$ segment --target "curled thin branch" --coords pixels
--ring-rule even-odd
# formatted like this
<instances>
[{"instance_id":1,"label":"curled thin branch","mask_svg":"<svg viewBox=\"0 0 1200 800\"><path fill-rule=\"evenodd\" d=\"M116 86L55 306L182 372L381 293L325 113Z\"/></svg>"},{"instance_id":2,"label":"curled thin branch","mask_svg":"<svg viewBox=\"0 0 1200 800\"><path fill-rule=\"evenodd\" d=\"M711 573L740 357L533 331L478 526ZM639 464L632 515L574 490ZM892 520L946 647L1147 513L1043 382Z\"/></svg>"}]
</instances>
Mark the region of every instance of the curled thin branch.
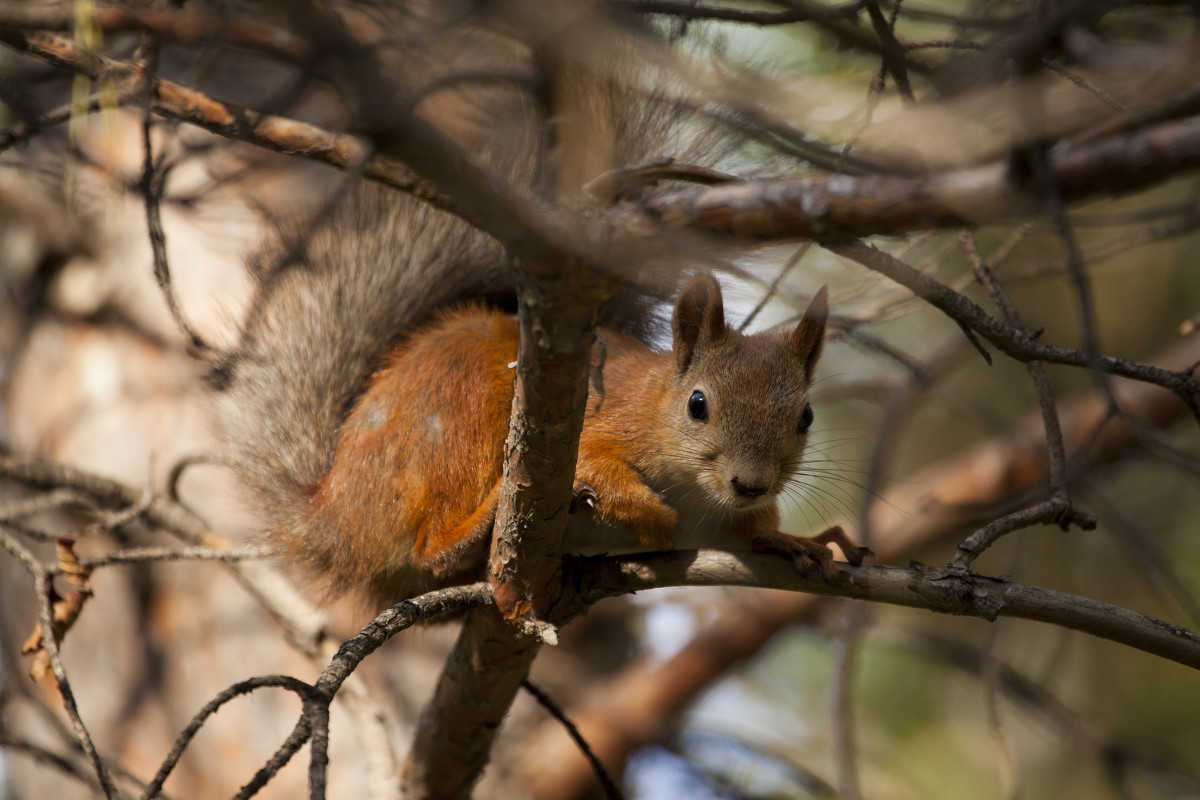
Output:
<instances>
[{"instance_id":1,"label":"curled thin branch","mask_svg":"<svg viewBox=\"0 0 1200 800\"><path fill-rule=\"evenodd\" d=\"M965 571L981 553L1005 535L1014 531L1042 524L1055 524L1064 529L1073 524L1084 530L1095 530L1097 520L1092 516L1076 510L1052 498L1046 501L1001 517L976 531L966 540L959 544L958 549L948 566Z\"/></svg>"},{"instance_id":2,"label":"curled thin branch","mask_svg":"<svg viewBox=\"0 0 1200 800\"><path fill-rule=\"evenodd\" d=\"M305 700L305 708L290 737L247 787L257 791L311 737L314 745L309 771L311 797L316 798L324 797L325 775L328 764L328 707L362 660L399 632L424 620L492 603L492 594L486 583L476 583L471 585L438 590L398 604L380 614L355 636L344 641L338 651L313 686L313 693Z\"/></svg>"},{"instance_id":3,"label":"curled thin branch","mask_svg":"<svg viewBox=\"0 0 1200 800\"><path fill-rule=\"evenodd\" d=\"M197 712L181 732L153 779L146 787L142 796L142 800L150 800L160 794L162 787L182 756L188 745L207 720L224 705L232 700L262 688L280 688L293 692L304 700L312 694L313 687L295 678L279 675L271 675L253 678L237 683L218 694Z\"/></svg>"}]
</instances>

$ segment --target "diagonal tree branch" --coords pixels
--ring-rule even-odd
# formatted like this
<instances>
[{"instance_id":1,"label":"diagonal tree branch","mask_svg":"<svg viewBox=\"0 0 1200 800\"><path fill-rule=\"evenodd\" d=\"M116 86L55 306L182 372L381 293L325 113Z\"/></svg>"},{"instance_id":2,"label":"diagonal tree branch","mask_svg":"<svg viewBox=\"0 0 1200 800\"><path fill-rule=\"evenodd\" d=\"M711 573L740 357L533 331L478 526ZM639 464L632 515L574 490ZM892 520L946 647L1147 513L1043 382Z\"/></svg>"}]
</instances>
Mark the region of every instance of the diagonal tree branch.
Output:
<instances>
[{"instance_id":1,"label":"diagonal tree branch","mask_svg":"<svg viewBox=\"0 0 1200 800\"><path fill-rule=\"evenodd\" d=\"M0 530L0 545L18 560L30 574L34 585L34 594L37 600L40 635L36 645L45 653L72 730L80 747L93 771L104 795L109 800L115 800L121 797L110 770L103 762L92 736L82 718L60 653L60 639L66 624L61 624L56 614L57 596L53 586L54 570L46 567L30 553Z\"/></svg>"},{"instance_id":2,"label":"diagonal tree branch","mask_svg":"<svg viewBox=\"0 0 1200 800\"><path fill-rule=\"evenodd\" d=\"M311 48L285 31L255 20L230 18L187 10L139 10L114 5L92 6L89 12L91 25L107 33L125 31L149 33L159 38L182 44L212 43L236 46L291 61L302 61L312 57ZM76 24L75 10L69 6L0 2L0 26L16 29L70 32Z\"/></svg>"},{"instance_id":3,"label":"diagonal tree branch","mask_svg":"<svg viewBox=\"0 0 1200 800\"><path fill-rule=\"evenodd\" d=\"M1055 522L1066 530L1072 522L1087 530L1095 529L1095 518L1076 510L1071 503L1067 485L1067 465L1057 407L1044 363L1030 360L1026 366L1038 398L1042 417L1049 464L1049 498L1045 503L1006 516L980 529L959 545L958 552L950 564L966 569L981 552L1007 533L1039 523ZM973 272L992 300L1001 310L1008 325L1019 331L1026 329L1015 306L980 254L973 235L970 231L962 230L959 235Z\"/></svg>"},{"instance_id":4,"label":"diagonal tree branch","mask_svg":"<svg viewBox=\"0 0 1200 800\"><path fill-rule=\"evenodd\" d=\"M262 112L232 103L224 103L170 80L156 78L149 83L149 110L164 117L186 122L218 135L255 145L274 152L298 156L344 169L358 169L364 177L412 194L438 208L454 211L454 204L431 183L394 158L374 154L360 137L327 131L316 125ZM127 99L136 99L146 78L143 65L130 61L121 61L92 53L85 62L80 59L74 43L64 37L45 33L28 33L20 29L0 26L0 41L13 48L63 67L86 68L92 78L109 77L118 80ZM25 137L0 137L0 144L8 146ZM66 115L51 121L66 121Z\"/></svg>"},{"instance_id":5,"label":"diagonal tree branch","mask_svg":"<svg viewBox=\"0 0 1200 800\"><path fill-rule=\"evenodd\" d=\"M1038 361L1081 367L1090 367L1093 361L1082 351L1042 343L1026 331L1008 326L991 316L970 299L882 250L862 242L823 242L822 246L830 251L861 264L892 279L940 310L964 328L975 331L1007 355L1023 363ZM1107 356L1098 356L1099 369L1110 374L1156 384L1171 390L1183 399L1200 392L1200 379L1185 371L1175 371Z\"/></svg>"},{"instance_id":6,"label":"diagonal tree branch","mask_svg":"<svg viewBox=\"0 0 1200 800\"><path fill-rule=\"evenodd\" d=\"M933 228L959 228L1021 219L1043 211L1035 187L1006 160L982 166L951 170L917 178L877 175L782 178L716 186L665 195L624 211L634 220L646 213L671 229L699 230L716 235L760 242L807 238L830 239L884 234L893 235ZM1190 117L1062 148L1049 157L1051 175L1064 202L1136 191L1200 168L1200 119Z\"/></svg>"}]
</instances>

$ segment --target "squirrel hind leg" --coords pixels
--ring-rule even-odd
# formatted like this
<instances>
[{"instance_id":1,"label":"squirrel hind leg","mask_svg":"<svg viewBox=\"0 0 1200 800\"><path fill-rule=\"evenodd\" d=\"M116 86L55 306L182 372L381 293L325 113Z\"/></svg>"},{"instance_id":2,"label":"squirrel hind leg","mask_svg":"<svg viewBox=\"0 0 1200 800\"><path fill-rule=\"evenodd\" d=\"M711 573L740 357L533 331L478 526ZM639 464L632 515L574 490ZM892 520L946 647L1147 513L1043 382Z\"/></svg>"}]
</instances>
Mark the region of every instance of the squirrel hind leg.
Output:
<instances>
[{"instance_id":1,"label":"squirrel hind leg","mask_svg":"<svg viewBox=\"0 0 1200 800\"><path fill-rule=\"evenodd\" d=\"M434 577L447 579L479 571L482 578L482 571L497 514L500 490L503 479L497 481L476 509L463 520L442 530L430 532L418 537L412 549L412 564L418 568L430 570Z\"/></svg>"}]
</instances>

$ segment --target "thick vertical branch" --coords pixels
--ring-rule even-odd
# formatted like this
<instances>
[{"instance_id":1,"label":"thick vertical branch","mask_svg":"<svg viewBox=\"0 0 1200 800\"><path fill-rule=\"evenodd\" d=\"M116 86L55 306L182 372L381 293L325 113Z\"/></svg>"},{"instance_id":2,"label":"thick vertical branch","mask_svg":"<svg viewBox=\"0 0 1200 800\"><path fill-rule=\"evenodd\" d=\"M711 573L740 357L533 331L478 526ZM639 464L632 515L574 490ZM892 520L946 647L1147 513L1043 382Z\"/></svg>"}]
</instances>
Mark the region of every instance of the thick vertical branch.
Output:
<instances>
[{"instance_id":1,"label":"thick vertical branch","mask_svg":"<svg viewBox=\"0 0 1200 800\"><path fill-rule=\"evenodd\" d=\"M506 448L505 478L493 541L489 573L498 608L479 608L468 618L432 699L421 715L414 745L401 771L405 797L466 798L488 759L492 741L543 640L553 640L554 630L540 621L559 595L562 546L586 395L591 323L598 295L581 290L578 270L542 268L541 280L529 279L521 289L521 340L510 433Z\"/></svg>"},{"instance_id":2,"label":"thick vertical branch","mask_svg":"<svg viewBox=\"0 0 1200 800\"><path fill-rule=\"evenodd\" d=\"M493 606L476 609L468 616L458 641L445 667L434 697L420 715L413 745L401 768L401 785L404 798L466 798L487 760L497 730L541 645L535 639L513 637L511 624L505 621Z\"/></svg>"},{"instance_id":3,"label":"thick vertical branch","mask_svg":"<svg viewBox=\"0 0 1200 800\"><path fill-rule=\"evenodd\" d=\"M516 386L506 450L505 475L490 566L498 606L508 618L542 619L558 595L561 542L566 523L587 389L587 372L592 338L592 323L600 295L582 291L584 270L542 268L537 278L527 274L520 291L520 340Z\"/></svg>"}]
</instances>

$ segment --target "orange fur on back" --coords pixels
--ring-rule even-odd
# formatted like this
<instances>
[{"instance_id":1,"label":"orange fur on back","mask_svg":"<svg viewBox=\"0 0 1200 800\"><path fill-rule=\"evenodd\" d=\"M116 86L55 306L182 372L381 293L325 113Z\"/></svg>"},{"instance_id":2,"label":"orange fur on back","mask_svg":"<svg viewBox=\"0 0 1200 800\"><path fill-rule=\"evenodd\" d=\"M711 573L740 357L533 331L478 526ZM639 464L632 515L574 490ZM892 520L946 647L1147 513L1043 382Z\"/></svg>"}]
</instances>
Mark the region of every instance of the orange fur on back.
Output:
<instances>
[{"instance_id":1,"label":"orange fur on back","mask_svg":"<svg viewBox=\"0 0 1200 800\"><path fill-rule=\"evenodd\" d=\"M419 587L422 572L444 581L461 569L466 552L486 546L486 538L475 533L480 527L491 533L487 499L501 478L504 443L513 394L513 371L508 365L517 359L517 330L514 318L481 307L469 307L441 314L433 323L405 338L390 354L343 425L331 466L312 501L312 516L348 533L331 566L341 585L373 587L375 593L397 597Z\"/></svg>"}]
</instances>

